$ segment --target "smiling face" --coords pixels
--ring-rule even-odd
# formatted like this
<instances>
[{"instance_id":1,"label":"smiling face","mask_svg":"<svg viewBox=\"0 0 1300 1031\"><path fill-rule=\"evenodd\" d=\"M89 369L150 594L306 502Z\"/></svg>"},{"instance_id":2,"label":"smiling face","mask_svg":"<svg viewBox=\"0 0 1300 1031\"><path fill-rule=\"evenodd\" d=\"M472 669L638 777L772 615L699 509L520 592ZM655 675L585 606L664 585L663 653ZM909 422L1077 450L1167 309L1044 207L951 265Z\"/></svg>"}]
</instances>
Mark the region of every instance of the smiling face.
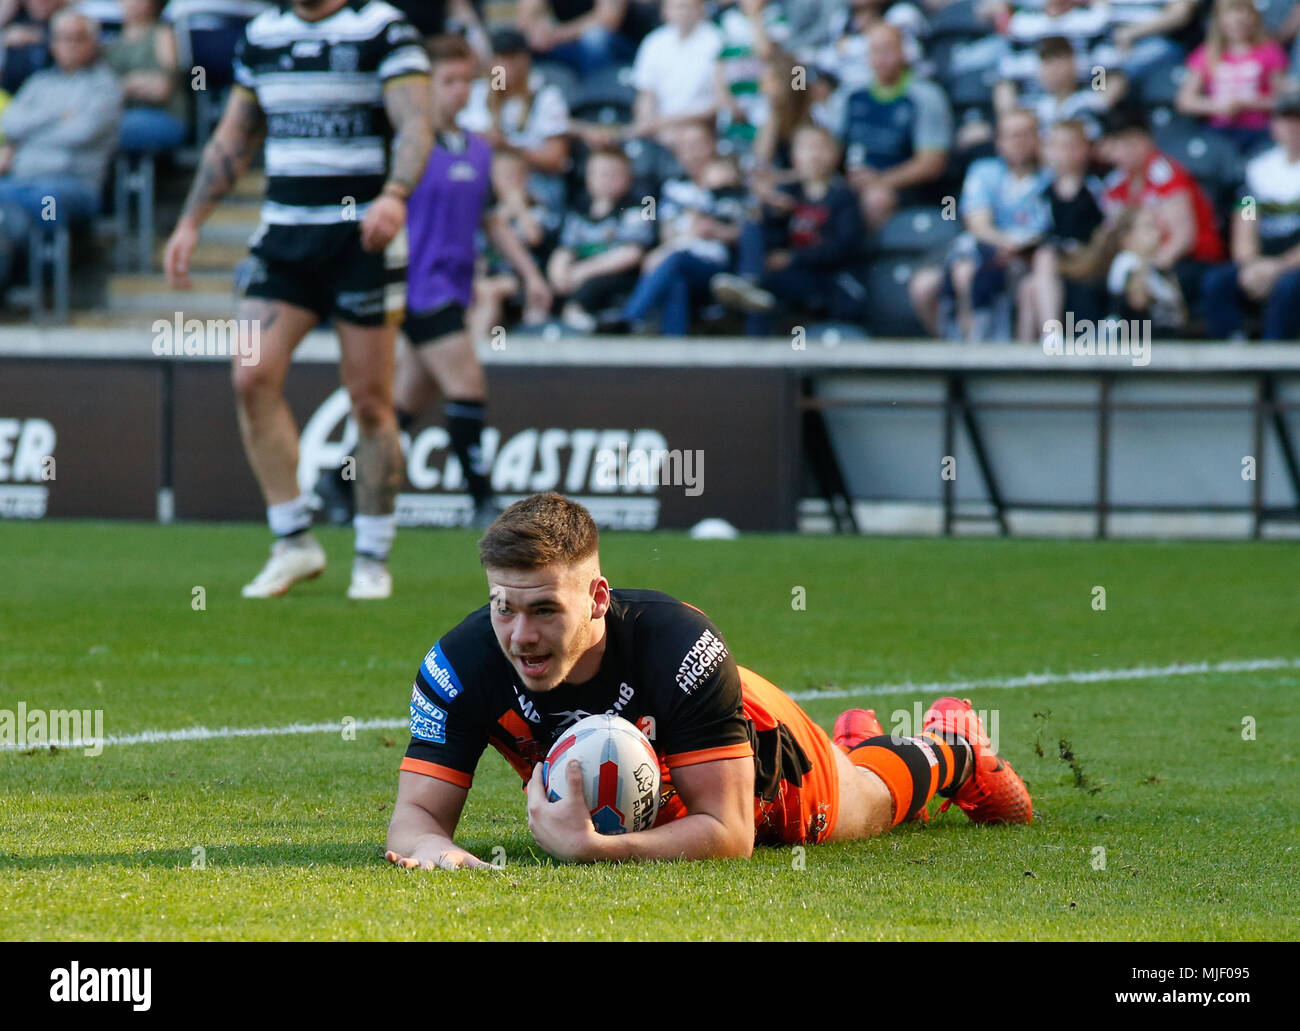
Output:
<instances>
[{"instance_id":1,"label":"smiling face","mask_svg":"<svg viewBox=\"0 0 1300 1031\"><path fill-rule=\"evenodd\" d=\"M592 678L599 669L605 641L604 617L610 605L609 582L600 574L598 555L569 564L558 563L534 569L514 569L486 568L492 626L499 645L527 689L537 692L550 691L567 680L579 684Z\"/></svg>"}]
</instances>

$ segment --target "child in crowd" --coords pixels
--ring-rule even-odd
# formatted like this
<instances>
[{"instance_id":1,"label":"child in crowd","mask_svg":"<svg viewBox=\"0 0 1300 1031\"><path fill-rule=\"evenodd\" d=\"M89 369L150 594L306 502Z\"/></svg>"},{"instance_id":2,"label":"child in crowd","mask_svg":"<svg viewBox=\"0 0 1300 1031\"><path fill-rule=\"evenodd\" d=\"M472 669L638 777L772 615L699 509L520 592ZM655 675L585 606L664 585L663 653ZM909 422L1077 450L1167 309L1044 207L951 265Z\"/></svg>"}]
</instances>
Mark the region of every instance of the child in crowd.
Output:
<instances>
[{"instance_id":1,"label":"child in crowd","mask_svg":"<svg viewBox=\"0 0 1300 1031\"><path fill-rule=\"evenodd\" d=\"M740 275L719 272L710 283L714 296L729 307L748 312L747 331L754 336L770 333L770 315L780 306L784 311L818 315L839 321L860 321L865 313L865 292L848 268L863 256L866 229L854 192L836 172L842 154L839 142L828 129L805 123L794 135L792 153L796 182L779 187L762 206L761 221L749 223L742 235L739 250Z\"/></svg>"},{"instance_id":2,"label":"child in crowd","mask_svg":"<svg viewBox=\"0 0 1300 1031\"><path fill-rule=\"evenodd\" d=\"M596 315L620 303L636 283L638 269L645 254L655 241L654 223L631 194L632 174L628 156L616 146L593 151L586 162L585 179L589 202L585 211L569 211L564 221L559 245L547 264L547 278L555 293L566 300L560 318L571 329L589 332L596 328Z\"/></svg>"},{"instance_id":3,"label":"child in crowd","mask_svg":"<svg viewBox=\"0 0 1300 1031\"><path fill-rule=\"evenodd\" d=\"M1180 87L1175 106L1185 114L1209 117L1210 125L1246 151L1268 140L1269 114L1281 89L1287 66L1287 57L1281 46L1270 38L1261 16L1252 0L1218 0L1215 6L1207 41L1192 53L1187 63L1188 73Z\"/></svg>"},{"instance_id":4,"label":"child in crowd","mask_svg":"<svg viewBox=\"0 0 1300 1031\"><path fill-rule=\"evenodd\" d=\"M1105 302L1104 278L1110 255L1098 257L1097 248L1104 247L1098 234L1104 220L1100 204L1103 184L1088 173L1092 151L1087 131L1082 121L1068 119L1055 123L1046 140L1046 156L1052 179L1043 194L1050 212L1046 241L1033 253L1028 274L1021 281L1017 296L1017 339L1027 342L1038 342L1048 320L1060 321L1067 306L1079 318L1098 319Z\"/></svg>"},{"instance_id":5,"label":"child in crowd","mask_svg":"<svg viewBox=\"0 0 1300 1031\"><path fill-rule=\"evenodd\" d=\"M528 249L539 268L544 268L559 232L563 215L534 198L528 188L530 169L525 156L514 150L500 150L493 155L491 174L497 212L506 219L514 232ZM523 324L534 325L545 320L550 312L535 299L525 295L520 277L502 254L489 244L485 246L481 272L475 279L473 301L467 320L473 341L489 337L493 327L505 324L505 306L523 307Z\"/></svg>"}]
</instances>

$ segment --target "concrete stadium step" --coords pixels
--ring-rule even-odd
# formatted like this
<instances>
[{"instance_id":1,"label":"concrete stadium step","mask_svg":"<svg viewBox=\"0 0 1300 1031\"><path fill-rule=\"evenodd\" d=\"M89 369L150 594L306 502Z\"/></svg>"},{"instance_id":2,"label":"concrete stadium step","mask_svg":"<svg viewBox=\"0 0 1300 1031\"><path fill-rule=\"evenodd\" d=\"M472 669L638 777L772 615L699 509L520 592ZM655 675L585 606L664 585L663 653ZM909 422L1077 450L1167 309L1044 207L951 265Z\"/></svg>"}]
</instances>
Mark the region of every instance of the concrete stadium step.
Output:
<instances>
[{"instance_id":1,"label":"concrete stadium step","mask_svg":"<svg viewBox=\"0 0 1300 1031\"><path fill-rule=\"evenodd\" d=\"M264 197L266 189L266 178L263 169L255 169L249 171L236 182L227 200L246 200L260 203Z\"/></svg>"},{"instance_id":2,"label":"concrete stadium step","mask_svg":"<svg viewBox=\"0 0 1300 1031\"><path fill-rule=\"evenodd\" d=\"M109 287L112 296L138 296L171 291L164 276L159 272L139 274L116 274L110 277ZM192 291L175 291L178 297L190 293L223 293L228 296L231 288L231 274L229 270L223 273L218 270L205 271L197 270L191 272Z\"/></svg>"},{"instance_id":3,"label":"concrete stadium step","mask_svg":"<svg viewBox=\"0 0 1300 1031\"><path fill-rule=\"evenodd\" d=\"M248 241L254 229L236 233L230 233L224 238L211 238L205 226L201 240L192 257L191 263L192 275L211 274L224 276L228 284L233 273L234 267L248 256ZM162 238L156 241L153 253L153 270L161 278L166 239Z\"/></svg>"},{"instance_id":4,"label":"concrete stadium step","mask_svg":"<svg viewBox=\"0 0 1300 1031\"><path fill-rule=\"evenodd\" d=\"M260 203L241 201L236 203L224 202L209 215L202 228L201 232L206 235L211 231L219 231L234 227L251 232L260 222Z\"/></svg>"},{"instance_id":5,"label":"concrete stadium step","mask_svg":"<svg viewBox=\"0 0 1300 1031\"><path fill-rule=\"evenodd\" d=\"M196 272L223 272L229 280L235 265L248 256L248 240L252 230L237 239L223 240L202 240L193 255L191 265ZM156 254L157 267L162 268L162 248L160 245Z\"/></svg>"},{"instance_id":6,"label":"concrete stadium step","mask_svg":"<svg viewBox=\"0 0 1300 1031\"><path fill-rule=\"evenodd\" d=\"M191 278L194 285L192 290L172 290L163 275L116 275L110 280L107 304L99 313L116 323L120 320L131 325L150 324L156 318L172 319L179 310L185 318L227 318L233 316L237 303L232 294L232 279L230 269L222 271L192 271Z\"/></svg>"}]
</instances>

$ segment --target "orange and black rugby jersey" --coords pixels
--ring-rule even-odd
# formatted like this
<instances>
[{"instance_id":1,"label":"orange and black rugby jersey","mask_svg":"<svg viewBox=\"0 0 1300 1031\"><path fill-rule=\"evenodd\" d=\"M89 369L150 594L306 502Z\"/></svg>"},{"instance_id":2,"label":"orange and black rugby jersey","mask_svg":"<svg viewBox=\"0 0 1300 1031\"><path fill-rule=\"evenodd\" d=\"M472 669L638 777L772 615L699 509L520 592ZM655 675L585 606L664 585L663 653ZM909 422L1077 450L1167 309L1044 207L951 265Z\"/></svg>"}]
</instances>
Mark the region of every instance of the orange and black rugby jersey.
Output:
<instances>
[{"instance_id":1,"label":"orange and black rugby jersey","mask_svg":"<svg viewBox=\"0 0 1300 1031\"><path fill-rule=\"evenodd\" d=\"M742 707L742 682L735 662L716 626L702 612L659 591L612 590L612 603L606 615L606 644L598 674L583 684L564 683L547 693L528 690L498 646L487 605L477 610L434 644L417 671L410 704L411 740L401 767L468 788L481 754L490 742L526 780L565 728L587 715L610 712L637 725L652 742L665 770L718 759L748 757L754 754L753 726Z\"/></svg>"}]
</instances>

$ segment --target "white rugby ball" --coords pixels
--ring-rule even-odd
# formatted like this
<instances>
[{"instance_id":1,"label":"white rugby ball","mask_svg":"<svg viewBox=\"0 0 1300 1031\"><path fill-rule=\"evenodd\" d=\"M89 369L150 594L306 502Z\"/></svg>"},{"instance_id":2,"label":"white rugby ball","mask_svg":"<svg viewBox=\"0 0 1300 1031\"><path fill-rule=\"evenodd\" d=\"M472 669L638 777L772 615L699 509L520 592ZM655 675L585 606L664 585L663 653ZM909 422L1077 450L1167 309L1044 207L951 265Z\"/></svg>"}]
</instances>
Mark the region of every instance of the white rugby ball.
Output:
<instances>
[{"instance_id":1,"label":"white rugby ball","mask_svg":"<svg viewBox=\"0 0 1300 1031\"><path fill-rule=\"evenodd\" d=\"M617 834L645 830L653 824L659 806L661 779L658 758L648 738L632 723L619 716L600 714L585 717L563 732L550 750L543 765L543 783L550 801L559 801L567 791L567 763L577 759L582 768L585 801L596 830L603 834Z\"/></svg>"}]
</instances>

